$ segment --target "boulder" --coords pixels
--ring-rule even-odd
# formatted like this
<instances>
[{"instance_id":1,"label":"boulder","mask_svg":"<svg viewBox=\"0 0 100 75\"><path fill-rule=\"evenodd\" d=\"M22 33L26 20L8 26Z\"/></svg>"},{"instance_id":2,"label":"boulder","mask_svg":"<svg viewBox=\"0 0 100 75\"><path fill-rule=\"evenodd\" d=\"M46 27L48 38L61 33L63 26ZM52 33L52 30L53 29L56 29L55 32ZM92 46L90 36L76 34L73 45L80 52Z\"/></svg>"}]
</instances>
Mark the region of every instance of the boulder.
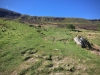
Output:
<instances>
[{"instance_id":1,"label":"boulder","mask_svg":"<svg viewBox=\"0 0 100 75\"><path fill-rule=\"evenodd\" d=\"M82 48L87 48L91 49L92 48L90 43L89 42L89 41L84 38L80 36L76 36L74 39L74 42L75 40L76 44L81 45Z\"/></svg>"}]
</instances>

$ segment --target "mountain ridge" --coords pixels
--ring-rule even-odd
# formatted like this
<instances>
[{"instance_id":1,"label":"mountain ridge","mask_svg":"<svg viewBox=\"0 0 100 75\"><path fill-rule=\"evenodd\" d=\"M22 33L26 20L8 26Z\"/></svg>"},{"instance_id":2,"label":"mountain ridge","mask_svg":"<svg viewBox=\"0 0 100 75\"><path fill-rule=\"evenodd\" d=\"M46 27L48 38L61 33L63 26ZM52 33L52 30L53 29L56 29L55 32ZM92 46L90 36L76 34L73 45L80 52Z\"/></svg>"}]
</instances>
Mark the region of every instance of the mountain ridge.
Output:
<instances>
[{"instance_id":1,"label":"mountain ridge","mask_svg":"<svg viewBox=\"0 0 100 75\"><path fill-rule=\"evenodd\" d=\"M2 8L0 8L0 17L13 19L17 19L22 22L26 22L30 24L31 24L39 22L48 22L61 23L66 23L79 24L87 24L85 23L89 24L99 21L100 21L100 19L95 19L89 20L81 18L71 18L57 17L49 17L35 16L25 15L24 13L24 15L17 12L6 9Z\"/></svg>"}]
</instances>

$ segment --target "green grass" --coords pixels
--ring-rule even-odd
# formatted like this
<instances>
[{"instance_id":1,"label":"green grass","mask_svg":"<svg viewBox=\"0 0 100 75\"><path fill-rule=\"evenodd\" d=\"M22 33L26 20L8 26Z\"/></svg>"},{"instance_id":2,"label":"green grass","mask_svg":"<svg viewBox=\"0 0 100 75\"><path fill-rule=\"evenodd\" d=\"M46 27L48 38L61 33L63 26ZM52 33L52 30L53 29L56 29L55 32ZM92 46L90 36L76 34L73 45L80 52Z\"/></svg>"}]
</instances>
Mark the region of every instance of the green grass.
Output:
<instances>
[{"instance_id":1,"label":"green grass","mask_svg":"<svg viewBox=\"0 0 100 75\"><path fill-rule=\"evenodd\" d=\"M16 21L7 20L3 19L0 19L0 74L5 75L9 74L9 75L15 71L24 61L26 63L24 64L29 64L28 71L27 69L23 69L19 74L19 75L26 74L36 74L37 69L42 67L40 66L44 65L42 63L45 61L44 58L46 55L50 61L49 66L51 66L55 65L53 62L52 58L56 56L61 56L68 57L72 59L76 59L76 62L79 58L81 61L79 62L76 63L79 64L84 64L82 61L84 60L86 60L85 65L89 66L90 67L93 63L94 67L93 65L94 68L90 68L90 71L85 71L90 75L92 75L92 73L96 75L99 75L100 73L98 70L100 69L100 61L99 56L98 56L94 54L90 53L91 52L85 49L83 49L79 46L74 43L73 38L77 33L77 32L66 30L68 29L63 28L47 27L48 31L45 31L44 28L40 28L38 29L33 27L29 27L27 24L23 24ZM100 44L98 41L100 40L98 36L100 35L98 34L94 35L97 36L97 39L92 39L94 40L89 39L92 43L96 43L96 44L100 45ZM27 62L27 61L32 58L35 60L40 60L35 63L31 64L29 63L31 62ZM46 71L44 68L45 72L46 72L50 71L52 74L52 72L54 73L55 72L51 70L51 72L49 69L49 67L46 67L48 71ZM88 31L84 31L79 33L80 35L87 32ZM62 69L61 70L61 71L64 69L59 67L55 69L58 70ZM68 39L64 41L58 41L62 39ZM41 30L41 32L37 32L37 30ZM58 61L62 60L64 59L61 59ZM94 71L97 70L97 72ZM41 72L39 73L44 73L42 72ZM97 33L99 33L98 31ZM37 54L37 58L36 56ZM42 33L44 34L41 34ZM90 60L87 60L88 59ZM40 61L41 60L43 61Z\"/></svg>"}]
</instances>

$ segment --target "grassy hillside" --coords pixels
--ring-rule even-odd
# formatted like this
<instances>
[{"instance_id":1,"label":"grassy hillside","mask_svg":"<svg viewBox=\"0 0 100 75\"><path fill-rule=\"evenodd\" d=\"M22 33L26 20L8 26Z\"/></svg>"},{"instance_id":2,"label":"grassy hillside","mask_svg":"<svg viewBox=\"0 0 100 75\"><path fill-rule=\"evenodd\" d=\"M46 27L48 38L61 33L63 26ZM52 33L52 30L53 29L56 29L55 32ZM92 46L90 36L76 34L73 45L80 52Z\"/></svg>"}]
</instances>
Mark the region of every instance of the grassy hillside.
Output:
<instances>
[{"instance_id":1,"label":"grassy hillside","mask_svg":"<svg viewBox=\"0 0 100 75\"><path fill-rule=\"evenodd\" d=\"M100 73L100 56L99 56L90 52L93 52L85 49L84 49L77 45L75 43L73 40L73 36L74 38L77 34L85 37L92 43L96 44L100 46L99 40L100 41L99 36L100 38L100 33L97 31L93 32L93 31L84 30L80 30L83 32L78 32L70 31L65 28L49 27L38 27L40 26L34 27L30 27L29 25L25 24L12 20L10 20L0 19L0 75L17 75L15 74L22 75L51 75L49 74L58 75L99 75Z\"/></svg>"}]
</instances>

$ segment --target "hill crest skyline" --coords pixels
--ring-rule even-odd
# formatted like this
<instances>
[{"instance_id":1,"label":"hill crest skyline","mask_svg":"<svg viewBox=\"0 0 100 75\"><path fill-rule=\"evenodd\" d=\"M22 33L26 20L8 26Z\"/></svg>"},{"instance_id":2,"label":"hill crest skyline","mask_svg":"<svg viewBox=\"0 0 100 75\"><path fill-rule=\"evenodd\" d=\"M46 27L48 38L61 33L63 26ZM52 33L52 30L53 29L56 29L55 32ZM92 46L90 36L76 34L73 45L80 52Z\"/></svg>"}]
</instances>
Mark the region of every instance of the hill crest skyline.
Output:
<instances>
[{"instance_id":1,"label":"hill crest skyline","mask_svg":"<svg viewBox=\"0 0 100 75\"><path fill-rule=\"evenodd\" d=\"M80 17L81 18L77 17L65 17L53 16L36 16L39 17L44 17L57 18L70 18L68 19L72 18L76 19L80 19L93 20L100 20L100 19L95 19L97 18L92 19L88 19ZM4 11L8 12L6 11L16 13L22 15L32 16L33 17L37 15L35 15L23 14L15 11L4 8L0 8L0 13L2 9Z\"/></svg>"}]
</instances>

